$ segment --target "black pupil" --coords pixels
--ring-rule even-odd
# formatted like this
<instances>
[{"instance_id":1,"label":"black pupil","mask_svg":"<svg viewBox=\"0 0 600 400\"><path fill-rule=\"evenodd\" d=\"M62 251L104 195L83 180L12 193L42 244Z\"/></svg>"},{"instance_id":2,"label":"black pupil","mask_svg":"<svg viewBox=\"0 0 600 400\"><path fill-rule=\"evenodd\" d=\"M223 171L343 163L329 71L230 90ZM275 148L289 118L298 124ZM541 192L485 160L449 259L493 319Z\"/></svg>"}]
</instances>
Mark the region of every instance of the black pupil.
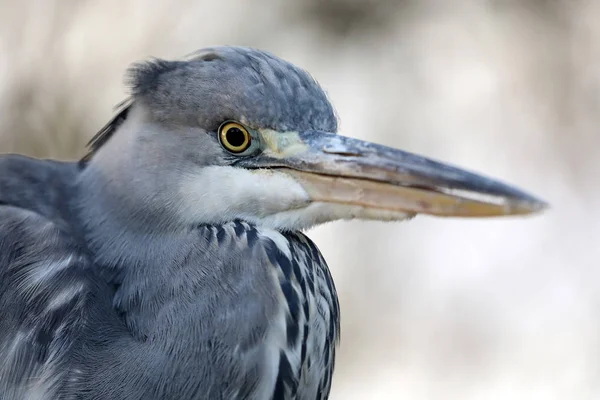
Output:
<instances>
[{"instance_id":1,"label":"black pupil","mask_svg":"<svg viewBox=\"0 0 600 400\"><path fill-rule=\"evenodd\" d=\"M244 132L240 129L236 127L231 127L233 128L228 129L225 135L226 135L227 142L233 147L239 147L245 144L246 138Z\"/></svg>"}]
</instances>

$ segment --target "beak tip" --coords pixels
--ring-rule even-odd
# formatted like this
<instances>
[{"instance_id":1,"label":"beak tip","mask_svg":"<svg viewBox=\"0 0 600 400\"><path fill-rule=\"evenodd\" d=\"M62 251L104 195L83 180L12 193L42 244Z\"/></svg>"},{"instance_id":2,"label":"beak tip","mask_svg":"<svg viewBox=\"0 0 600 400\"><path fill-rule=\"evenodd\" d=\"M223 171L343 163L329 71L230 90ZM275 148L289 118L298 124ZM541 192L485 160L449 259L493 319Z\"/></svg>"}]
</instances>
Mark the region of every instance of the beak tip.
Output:
<instances>
[{"instance_id":1,"label":"beak tip","mask_svg":"<svg viewBox=\"0 0 600 400\"><path fill-rule=\"evenodd\" d=\"M544 200L531 196L524 201L516 207L516 213L521 214L539 214L545 211L550 208L550 204Z\"/></svg>"},{"instance_id":2,"label":"beak tip","mask_svg":"<svg viewBox=\"0 0 600 400\"><path fill-rule=\"evenodd\" d=\"M534 212L542 212L550 208L550 204L547 202L543 200L539 200L533 205Z\"/></svg>"}]
</instances>

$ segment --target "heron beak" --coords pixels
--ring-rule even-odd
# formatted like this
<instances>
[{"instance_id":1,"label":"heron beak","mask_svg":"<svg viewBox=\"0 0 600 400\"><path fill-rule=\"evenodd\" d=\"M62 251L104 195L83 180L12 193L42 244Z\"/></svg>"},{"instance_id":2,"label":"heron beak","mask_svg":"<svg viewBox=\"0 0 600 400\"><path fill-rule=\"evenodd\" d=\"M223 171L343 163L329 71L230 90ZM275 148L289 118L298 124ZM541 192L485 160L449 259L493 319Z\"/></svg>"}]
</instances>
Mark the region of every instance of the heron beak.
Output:
<instances>
[{"instance_id":1,"label":"heron beak","mask_svg":"<svg viewBox=\"0 0 600 400\"><path fill-rule=\"evenodd\" d=\"M439 216L483 217L530 214L547 208L547 203L517 188L456 167L393 148L324 132L315 131L286 133L263 131L261 137L264 143L264 151L260 158L261 167L277 168L290 175L301 184L314 202L340 203L384 211L409 214L427 214Z\"/></svg>"}]
</instances>

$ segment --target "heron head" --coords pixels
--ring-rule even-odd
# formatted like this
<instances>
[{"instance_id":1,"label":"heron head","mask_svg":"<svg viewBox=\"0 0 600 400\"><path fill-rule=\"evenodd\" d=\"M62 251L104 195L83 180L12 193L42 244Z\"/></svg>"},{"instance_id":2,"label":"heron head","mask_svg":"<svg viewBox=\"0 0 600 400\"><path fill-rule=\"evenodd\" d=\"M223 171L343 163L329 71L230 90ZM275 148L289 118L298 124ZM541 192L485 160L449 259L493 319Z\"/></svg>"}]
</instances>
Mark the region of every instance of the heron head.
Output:
<instances>
[{"instance_id":1,"label":"heron head","mask_svg":"<svg viewBox=\"0 0 600 400\"><path fill-rule=\"evenodd\" d=\"M544 202L512 186L442 163L400 150L338 135L336 115L325 93L311 76L301 69L266 52L240 47L217 47L202 50L186 61L154 61L137 65L130 69L129 76L133 90L131 102L91 143L91 150L86 160L92 168L96 166L122 189L125 198L185 223L219 223L239 219L281 230L296 230L339 219L402 220L421 213L442 216L482 217L533 213L546 207Z\"/></svg>"}]
</instances>

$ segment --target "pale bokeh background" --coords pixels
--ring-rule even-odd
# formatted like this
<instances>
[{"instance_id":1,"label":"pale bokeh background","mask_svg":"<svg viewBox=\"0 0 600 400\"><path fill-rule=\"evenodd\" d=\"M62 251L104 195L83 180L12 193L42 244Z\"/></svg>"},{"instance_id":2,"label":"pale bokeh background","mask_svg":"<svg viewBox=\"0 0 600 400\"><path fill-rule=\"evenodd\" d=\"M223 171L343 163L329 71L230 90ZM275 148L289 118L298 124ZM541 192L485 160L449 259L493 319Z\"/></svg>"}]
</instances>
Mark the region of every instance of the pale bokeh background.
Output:
<instances>
[{"instance_id":1,"label":"pale bokeh background","mask_svg":"<svg viewBox=\"0 0 600 400\"><path fill-rule=\"evenodd\" d=\"M387 144L448 161L517 184L548 200L554 206L547 214L533 218L483 221L447 220L422 217L405 224L351 222L330 224L310 232L329 262L341 297L343 330L332 399L600 399L600 44L600 1L561 0L305 0L299 1L255 0L186 1L0 0L0 151L66 158L79 157L87 140L111 117L112 107L127 95L121 79L128 64L151 56L175 58L212 44L239 44L267 49L309 70L327 89L341 119L341 133Z\"/></svg>"}]
</instances>

